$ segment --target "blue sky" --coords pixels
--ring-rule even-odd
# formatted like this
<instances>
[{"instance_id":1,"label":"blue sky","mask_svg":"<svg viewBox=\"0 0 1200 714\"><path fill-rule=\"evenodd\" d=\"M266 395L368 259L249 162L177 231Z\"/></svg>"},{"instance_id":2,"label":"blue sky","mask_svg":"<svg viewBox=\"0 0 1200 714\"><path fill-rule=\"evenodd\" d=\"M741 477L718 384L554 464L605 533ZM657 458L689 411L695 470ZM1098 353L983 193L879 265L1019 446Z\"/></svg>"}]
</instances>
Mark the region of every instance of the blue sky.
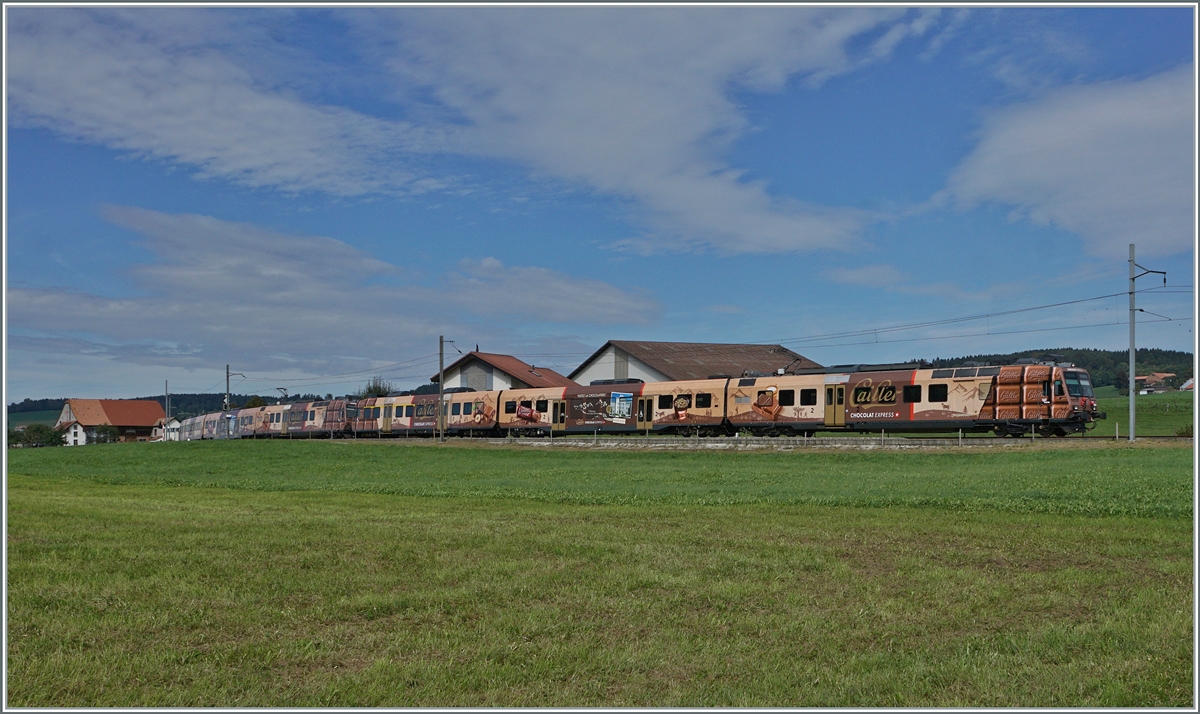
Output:
<instances>
[{"instance_id":1,"label":"blue sky","mask_svg":"<svg viewBox=\"0 0 1200 714\"><path fill-rule=\"evenodd\" d=\"M1190 350L1194 344L1195 144L1194 9L1181 7L379 7L365 8L15 7L6 7L6 399L128 396L223 389L226 362L236 371L235 392L348 393L377 373L402 388L422 383L436 371L437 336L568 372L608 339L781 343L822 364L883 362L1055 347L1127 348L1127 300L1122 296L1018 313L1012 311L1125 291L1129 242L1136 243L1139 264L1168 272L1171 288L1140 279L1138 346ZM890 328L981 315L989 318L900 330Z\"/></svg>"}]
</instances>

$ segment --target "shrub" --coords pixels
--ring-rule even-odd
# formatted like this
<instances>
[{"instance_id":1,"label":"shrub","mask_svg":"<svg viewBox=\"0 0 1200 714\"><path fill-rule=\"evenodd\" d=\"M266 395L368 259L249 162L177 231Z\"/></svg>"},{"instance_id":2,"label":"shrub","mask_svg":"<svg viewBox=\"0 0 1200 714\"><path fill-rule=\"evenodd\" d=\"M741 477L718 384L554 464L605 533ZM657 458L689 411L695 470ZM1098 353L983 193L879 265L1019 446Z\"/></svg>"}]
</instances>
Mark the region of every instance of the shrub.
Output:
<instances>
[{"instance_id":1,"label":"shrub","mask_svg":"<svg viewBox=\"0 0 1200 714\"><path fill-rule=\"evenodd\" d=\"M1193 424L1186 424L1188 425L1178 428L1175 432L1176 436L1192 438L1193 436Z\"/></svg>"},{"instance_id":2,"label":"shrub","mask_svg":"<svg viewBox=\"0 0 1200 714\"><path fill-rule=\"evenodd\" d=\"M119 431L117 427L110 425L102 425L95 428L94 434L90 440L91 443L115 443L119 441Z\"/></svg>"},{"instance_id":3,"label":"shrub","mask_svg":"<svg viewBox=\"0 0 1200 714\"><path fill-rule=\"evenodd\" d=\"M57 430L45 424L29 424L21 434L22 442L27 446L35 447L46 446L62 446L65 442L65 432L61 430Z\"/></svg>"}]
</instances>

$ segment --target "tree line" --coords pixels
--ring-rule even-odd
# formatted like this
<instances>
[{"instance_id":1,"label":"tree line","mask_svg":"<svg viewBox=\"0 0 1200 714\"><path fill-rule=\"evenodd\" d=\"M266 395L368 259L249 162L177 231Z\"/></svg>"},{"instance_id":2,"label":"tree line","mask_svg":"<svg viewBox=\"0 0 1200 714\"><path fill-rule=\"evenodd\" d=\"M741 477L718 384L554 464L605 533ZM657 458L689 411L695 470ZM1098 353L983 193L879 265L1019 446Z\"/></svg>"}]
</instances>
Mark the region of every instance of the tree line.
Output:
<instances>
[{"instance_id":1,"label":"tree line","mask_svg":"<svg viewBox=\"0 0 1200 714\"><path fill-rule=\"evenodd\" d=\"M1066 348L1057 348L1004 353L967 355L955 358L940 358L932 360L912 359L937 367L961 366L965 362L987 363L993 365L1010 364L1018 358L1042 359L1052 355L1088 370L1096 386L1114 385L1123 395L1128 390L1128 351ZM1156 371L1176 374L1166 381L1167 386L1177 387L1193 376L1193 353L1152 348L1139 348L1136 353L1138 374L1146 375ZM170 395L172 416L182 418L220 411L224 402L224 393L182 393ZM60 410L67 399L26 399L8 405L7 412L12 413L53 410ZM383 396L395 393L390 382L378 376L372 378L361 388L347 397L354 399ZM231 398L234 407L247 408L279 403L279 396L233 394ZM333 399L332 395L301 394L289 396L287 402L319 401ZM430 383L398 394L437 394L437 383ZM164 402L163 394L138 398Z\"/></svg>"},{"instance_id":2,"label":"tree line","mask_svg":"<svg viewBox=\"0 0 1200 714\"><path fill-rule=\"evenodd\" d=\"M1128 393L1128 351L1066 348L1031 350L1009 353L971 355L952 359L935 359L927 362L935 367L949 367L960 366L966 362L987 363L993 365L1010 364L1018 358L1044 359L1051 355L1062 361L1070 362L1087 370L1096 386L1115 386L1122 395ZM1151 348L1138 348L1136 352L1137 375L1148 375L1154 372L1176 374L1166 380L1167 386L1177 387L1193 376L1193 353Z\"/></svg>"}]
</instances>

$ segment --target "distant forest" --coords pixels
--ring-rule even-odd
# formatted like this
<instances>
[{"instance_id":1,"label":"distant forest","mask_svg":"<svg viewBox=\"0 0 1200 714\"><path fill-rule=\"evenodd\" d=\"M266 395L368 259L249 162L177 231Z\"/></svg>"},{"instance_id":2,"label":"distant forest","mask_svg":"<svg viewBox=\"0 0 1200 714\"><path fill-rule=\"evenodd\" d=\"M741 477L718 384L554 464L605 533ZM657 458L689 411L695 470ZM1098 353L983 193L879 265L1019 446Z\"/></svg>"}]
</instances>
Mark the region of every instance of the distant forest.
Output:
<instances>
[{"instance_id":1,"label":"distant forest","mask_svg":"<svg viewBox=\"0 0 1200 714\"><path fill-rule=\"evenodd\" d=\"M1128 392L1128 351L1112 351L1089 349L1057 348L1056 349L1032 350L1012 353L972 355L951 359L937 359L930 362L934 367L953 367L969 361L999 365L1009 364L1019 358L1028 357L1040 360L1048 355L1055 355L1065 361L1087 369L1096 386L1113 385L1122 393ZM1146 348L1138 348L1136 356L1138 375L1148 375L1153 372L1172 373L1177 376L1167 380L1168 386L1177 387L1193 376L1193 353L1187 352Z\"/></svg>"},{"instance_id":2,"label":"distant forest","mask_svg":"<svg viewBox=\"0 0 1200 714\"><path fill-rule=\"evenodd\" d=\"M201 394L197 393L170 394L171 416L182 418L218 411L223 407L224 393ZM14 413L61 409L66 399L44 399L36 400L26 399L18 403L9 404L6 411ZM267 396L236 394L231 394L230 398L235 407L243 406L252 398L256 396L266 404L276 404L279 396ZM289 395L288 402L314 401L324 399L321 394ZM160 405L164 404L164 395L135 397L135 398L157 401Z\"/></svg>"},{"instance_id":3,"label":"distant forest","mask_svg":"<svg viewBox=\"0 0 1200 714\"><path fill-rule=\"evenodd\" d=\"M970 361L995 365L1009 364L1019 358L1028 357L1041 359L1049 355L1057 355L1064 361L1071 362L1088 370L1097 386L1113 385L1124 394L1128 384L1128 351L1056 348L997 354L984 354L926 361L934 367L954 367ZM1137 367L1139 374L1146 375L1155 372L1174 373L1177 377L1167 380L1168 386L1176 387L1193 376L1193 353L1187 352L1147 348L1137 350ZM186 394L171 394L171 414L182 418L221 410L224 394ZM32 400L27 398L21 402L9 404L6 410L10 413L61 410L66 398ZM329 395L304 394L288 396L288 402L312 401L329 398ZM235 394L230 396L235 406L245 405L254 395ZM437 384L426 384L408 393L437 393ZM278 395L258 396L265 404L277 404ZM155 400L163 404L163 394L137 398ZM913 358L912 363L925 361Z\"/></svg>"}]
</instances>

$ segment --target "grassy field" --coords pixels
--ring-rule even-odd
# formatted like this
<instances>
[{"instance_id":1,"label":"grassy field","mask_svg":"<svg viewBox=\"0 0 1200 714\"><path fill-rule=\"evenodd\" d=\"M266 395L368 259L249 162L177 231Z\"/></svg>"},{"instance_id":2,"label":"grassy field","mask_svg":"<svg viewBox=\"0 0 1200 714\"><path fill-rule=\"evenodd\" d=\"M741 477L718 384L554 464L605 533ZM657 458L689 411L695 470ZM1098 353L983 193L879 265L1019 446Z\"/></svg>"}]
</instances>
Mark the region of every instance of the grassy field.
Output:
<instances>
[{"instance_id":1,"label":"grassy field","mask_svg":"<svg viewBox=\"0 0 1200 714\"><path fill-rule=\"evenodd\" d=\"M8 706L1192 706L1192 464L1190 447L1101 444L921 452L817 450L769 453L645 453L361 443L276 441L121 445L8 451Z\"/></svg>"},{"instance_id":2,"label":"grassy field","mask_svg":"<svg viewBox=\"0 0 1200 714\"><path fill-rule=\"evenodd\" d=\"M44 411L24 412L8 413L8 422L9 428L36 423L45 424L52 427L56 422L61 413L61 410L46 410Z\"/></svg>"},{"instance_id":3,"label":"grassy field","mask_svg":"<svg viewBox=\"0 0 1200 714\"><path fill-rule=\"evenodd\" d=\"M1137 396L1135 401L1137 412L1137 434L1146 436L1159 435L1165 436L1174 435L1178 428L1193 424L1194 394L1190 392L1167 392ZM1098 395L1098 403L1101 410L1106 412L1107 418L1099 422L1094 430L1088 433L1097 436L1114 436L1119 423L1121 437L1128 437L1129 398L1115 395L1103 396Z\"/></svg>"}]
</instances>

